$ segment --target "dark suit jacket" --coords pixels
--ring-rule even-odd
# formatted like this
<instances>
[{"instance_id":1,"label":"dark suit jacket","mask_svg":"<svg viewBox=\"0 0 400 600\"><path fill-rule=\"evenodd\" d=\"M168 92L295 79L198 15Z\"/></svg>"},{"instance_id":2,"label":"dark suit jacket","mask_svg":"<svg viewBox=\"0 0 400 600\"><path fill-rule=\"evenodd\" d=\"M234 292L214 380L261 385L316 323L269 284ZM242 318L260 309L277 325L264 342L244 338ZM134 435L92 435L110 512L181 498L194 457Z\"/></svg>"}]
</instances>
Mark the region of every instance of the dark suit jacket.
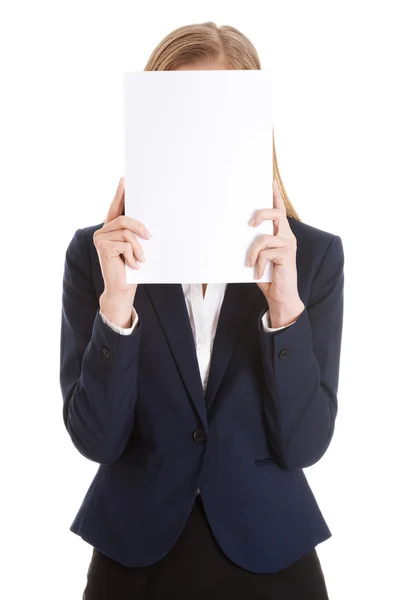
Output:
<instances>
[{"instance_id":1,"label":"dark suit jacket","mask_svg":"<svg viewBox=\"0 0 400 600\"><path fill-rule=\"evenodd\" d=\"M144 566L155 562L165 555L181 533L200 487L206 514L218 542L228 557L238 565L253 572L273 572L291 564L331 535L302 470L318 461L331 443L337 411L337 397L343 312L344 258L341 238L290 218L289 223L297 239L298 292L306 308L292 326L275 333L264 332L260 319L269 306L256 283L228 284L219 319L212 356L208 386L204 396L188 314L181 284L139 285L134 303L140 323L131 336L121 336L104 324L98 312L98 299L103 290L103 280L92 235L101 225L77 230L67 249L63 284L60 379L64 404L64 421L73 443L86 458L101 464L70 529L103 553L128 566Z\"/></svg>"}]
</instances>

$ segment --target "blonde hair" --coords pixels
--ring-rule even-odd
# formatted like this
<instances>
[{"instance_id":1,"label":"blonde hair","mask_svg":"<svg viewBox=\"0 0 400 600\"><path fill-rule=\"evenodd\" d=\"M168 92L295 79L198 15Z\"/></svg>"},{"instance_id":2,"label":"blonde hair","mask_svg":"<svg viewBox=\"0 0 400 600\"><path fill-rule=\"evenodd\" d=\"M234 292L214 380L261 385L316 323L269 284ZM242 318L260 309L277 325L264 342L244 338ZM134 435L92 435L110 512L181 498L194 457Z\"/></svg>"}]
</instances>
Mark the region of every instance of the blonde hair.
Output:
<instances>
[{"instance_id":1,"label":"blonde hair","mask_svg":"<svg viewBox=\"0 0 400 600\"><path fill-rule=\"evenodd\" d=\"M219 26L212 22L188 25L177 28L167 35L157 46L153 51L145 67L144 71L163 71L174 70L184 65L198 63L207 60L223 61L228 69L249 70L261 69L261 63L256 49L247 37L235 28L227 25ZM287 216L300 221L300 218L289 199L280 175L276 154L274 134L273 132L273 176L277 181L285 204Z\"/></svg>"}]
</instances>

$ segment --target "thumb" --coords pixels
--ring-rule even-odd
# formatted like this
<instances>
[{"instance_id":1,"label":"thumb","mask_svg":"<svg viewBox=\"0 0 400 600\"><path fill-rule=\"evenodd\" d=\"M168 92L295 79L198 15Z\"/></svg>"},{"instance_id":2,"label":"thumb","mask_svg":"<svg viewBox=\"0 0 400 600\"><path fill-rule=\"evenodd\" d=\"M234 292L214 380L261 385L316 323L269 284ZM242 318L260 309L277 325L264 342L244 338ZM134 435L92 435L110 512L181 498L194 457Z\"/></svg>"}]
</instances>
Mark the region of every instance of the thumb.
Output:
<instances>
[{"instance_id":1,"label":"thumb","mask_svg":"<svg viewBox=\"0 0 400 600\"><path fill-rule=\"evenodd\" d=\"M115 195L110 205L104 224L108 224L111 221L115 219L119 216L123 214L124 209L125 193L125 182L124 178L121 178L118 185Z\"/></svg>"},{"instance_id":2,"label":"thumb","mask_svg":"<svg viewBox=\"0 0 400 600\"><path fill-rule=\"evenodd\" d=\"M285 209L285 205L280 189L277 179L273 179L273 207L281 209Z\"/></svg>"}]
</instances>

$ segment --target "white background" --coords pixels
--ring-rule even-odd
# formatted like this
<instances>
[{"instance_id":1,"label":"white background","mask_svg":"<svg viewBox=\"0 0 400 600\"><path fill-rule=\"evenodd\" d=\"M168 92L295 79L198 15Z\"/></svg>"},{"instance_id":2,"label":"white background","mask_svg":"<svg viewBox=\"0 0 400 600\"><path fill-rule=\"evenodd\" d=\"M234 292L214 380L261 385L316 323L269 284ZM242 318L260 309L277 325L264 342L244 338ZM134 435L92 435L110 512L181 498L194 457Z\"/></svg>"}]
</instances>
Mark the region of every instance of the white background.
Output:
<instances>
[{"instance_id":1,"label":"white background","mask_svg":"<svg viewBox=\"0 0 400 600\"><path fill-rule=\"evenodd\" d=\"M275 137L281 173L291 200L305 222L342 236L345 252L345 312L338 420L335 437L325 457L306 473L334 537L318 548L332 600L399 598L398 567L399 552L398 433L399 296L395 292L399 271L398 227L399 185L398 177L400 136L398 58L400 51L395 2L328 1L209 1L51 1L22 2L2 0L0 19L0 70L1 270L1 486L2 598L81 599L92 549L68 530L97 466L85 460L73 447L63 426L58 378L58 363L62 272L66 246L77 228L102 222L123 170L122 72L144 68L148 56L164 35L180 25L211 20L240 28L256 45L264 67L272 66L275 74Z\"/></svg>"}]
</instances>

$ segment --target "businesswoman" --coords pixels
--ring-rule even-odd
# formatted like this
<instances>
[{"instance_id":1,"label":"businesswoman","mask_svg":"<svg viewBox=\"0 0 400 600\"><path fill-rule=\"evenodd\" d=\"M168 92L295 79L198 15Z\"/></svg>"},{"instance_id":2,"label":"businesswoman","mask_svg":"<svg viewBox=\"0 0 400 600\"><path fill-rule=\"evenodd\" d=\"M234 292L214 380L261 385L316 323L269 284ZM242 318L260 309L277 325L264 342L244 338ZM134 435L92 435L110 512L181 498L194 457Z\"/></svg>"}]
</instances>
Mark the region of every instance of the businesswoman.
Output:
<instances>
[{"instance_id":1,"label":"businesswoman","mask_svg":"<svg viewBox=\"0 0 400 600\"><path fill-rule=\"evenodd\" d=\"M137 269L143 260L141 241L151 235L145 224L124 215L124 179L120 182L104 223L77 230L67 249L63 284L60 376L64 405L64 422L74 445L84 456L100 465L70 529L94 547L83 598L87 600L196 599L202 598L319 600L328 598L323 574L315 548L331 535L302 470L318 461L328 448L333 434L336 414L343 310L344 261L341 237L302 223L288 199L279 174L274 147L274 207L257 211L248 225L256 228L263 220L273 220L274 235L256 236L246 262L258 280L268 260L274 264L271 283L172 285L126 285L124 262ZM179 28L166 37L152 53L145 70L204 69L260 69L259 57L250 41L235 28L207 23Z\"/></svg>"}]
</instances>

